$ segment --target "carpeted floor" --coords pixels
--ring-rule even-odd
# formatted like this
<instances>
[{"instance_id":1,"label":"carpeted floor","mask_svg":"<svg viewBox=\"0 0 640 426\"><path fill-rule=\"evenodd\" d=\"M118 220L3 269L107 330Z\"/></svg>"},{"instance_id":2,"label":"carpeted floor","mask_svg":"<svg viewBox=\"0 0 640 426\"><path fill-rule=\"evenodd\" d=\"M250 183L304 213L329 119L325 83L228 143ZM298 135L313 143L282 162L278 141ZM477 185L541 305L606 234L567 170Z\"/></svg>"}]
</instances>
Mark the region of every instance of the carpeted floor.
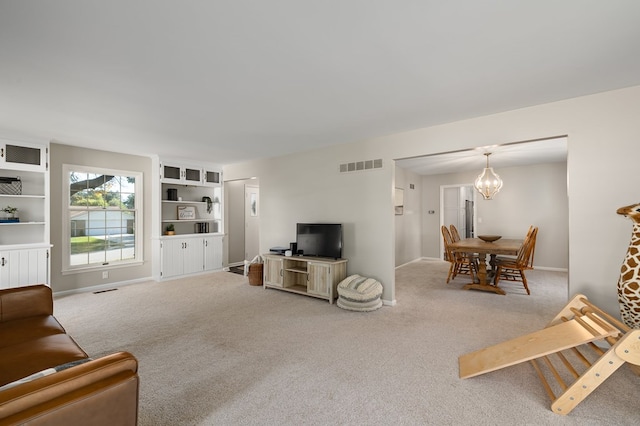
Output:
<instances>
[{"instance_id":1,"label":"carpeted floor","mask_svg":"<svg viewBox=\"0 0 640 426\"><path fill-rule=\"evenodd\" d=\"M550 412L550 401L530 364L522 364L467 380L458 379L458 356L542 328L566 302L566 273L530 271L529 278L532 295L528 297L518 283L505 283L506 296L461 289L467 281L463 276L445 285L448 263L422 260L397 269L397 306L366 313L347 312L322 300L249 285L245 276L222 272L159 283L151 282L120 287L118 291L97 294L85 293L55 299L55 314L75 340L93 357L119 350L131 351L140 361L140 425L358 425L381 424L408 425L573 425L636 425L640 420L637 402L640 391L640 379L622 368L566 417Z\"/></svg>"}]
</instances>

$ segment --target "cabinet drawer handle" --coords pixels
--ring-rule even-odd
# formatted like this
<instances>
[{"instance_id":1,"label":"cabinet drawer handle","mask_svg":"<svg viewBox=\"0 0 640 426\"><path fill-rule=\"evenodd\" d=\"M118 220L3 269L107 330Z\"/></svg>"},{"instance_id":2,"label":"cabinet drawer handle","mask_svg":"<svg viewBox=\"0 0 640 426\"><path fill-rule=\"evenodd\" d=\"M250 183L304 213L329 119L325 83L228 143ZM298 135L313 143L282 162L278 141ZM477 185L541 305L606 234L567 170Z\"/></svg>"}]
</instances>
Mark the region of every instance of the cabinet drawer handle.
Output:
<instances>
[{"instance_id":1,"label":"cabinet drawer handle","mask_svg":"<svg viewBox=\"0 0 640 426\"><path fill-rule=\"evenodd\" d=\"M2 157L3 159L4 155L4 148L0 148L0 157Z\"/></svg>"},{"instance_id":2,"label":"cabinet drawer handle","mask_svg":"<svg viewBox=\"0 0 640 426\"><path fill-rule=\"evenodd\" d=\"M6 261L4 257L2 257L1 262L1 266L5 266L6 265Z\"/></svg>"}]
</instances>

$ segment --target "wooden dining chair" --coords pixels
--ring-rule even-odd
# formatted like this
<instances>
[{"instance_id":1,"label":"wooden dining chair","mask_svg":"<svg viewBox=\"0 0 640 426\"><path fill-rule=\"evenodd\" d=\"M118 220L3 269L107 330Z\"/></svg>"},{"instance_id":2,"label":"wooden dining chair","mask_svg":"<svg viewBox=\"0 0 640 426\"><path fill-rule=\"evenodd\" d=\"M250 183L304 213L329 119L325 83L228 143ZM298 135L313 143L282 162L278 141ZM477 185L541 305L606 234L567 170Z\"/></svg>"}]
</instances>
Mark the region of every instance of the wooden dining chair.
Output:
<instances>
[{"instance_id":1,"label":"wooden dining chair","mask_svg":"<svg viewBox=\"0 0 640 426\"><path fill-rule=\"evenodd\" d=\"M496 258L496 271L493 283L497 286L500 279L511 281L521 281L528 295L530 295L530 289L529 289L525 273L526 270L533 269L533 261L538 228L534 227L524 240L522 247L515 259L501 258Z\"/></svg>"},{"instance_id":2,"label":"wooden dining chair","mask_svg":"<svg viewBox=\"0 0 640 426\"><path fill-rule=\"evenodd\" d=\"M450 261L450 266L446 282L447 284L459 274L471 276L472 281L474 279L474 275L477 270L477 266L474 262L474 257L465 255L464 253L458 253L454 252L450 245L454 242L450 230L444 224L441 228L443 237L445 252L445 260Z\"/></svg>"},{"instance_id":3,"label":"wooden dining chair","mask_svg":"<svg viewBox=\"0 0 640 426\"><path fill-rule=\"evenodd\" d=\"M455 225L451 224L450 227L450 231L452 238L453 241L456 242L460 240L461 239L458 231Z\"/></svg>"},{"instance_id":4,"label":"wooden dining chair","mask_svg":"<svg viewBox=\"0 0 640 426\"><path fill-rule=\"evenodd\" d=\"M467 264L471 265L476 273L478 269L478 256L474 254L470 253L457 253L457 255L463 257L467 258L462 261L462 267L463 271L467 272ZM455 242L460 241L461 239L459 232L454 224L450 224L449 228L451 233L452 241Z\"/></svg>"}]
</instances>

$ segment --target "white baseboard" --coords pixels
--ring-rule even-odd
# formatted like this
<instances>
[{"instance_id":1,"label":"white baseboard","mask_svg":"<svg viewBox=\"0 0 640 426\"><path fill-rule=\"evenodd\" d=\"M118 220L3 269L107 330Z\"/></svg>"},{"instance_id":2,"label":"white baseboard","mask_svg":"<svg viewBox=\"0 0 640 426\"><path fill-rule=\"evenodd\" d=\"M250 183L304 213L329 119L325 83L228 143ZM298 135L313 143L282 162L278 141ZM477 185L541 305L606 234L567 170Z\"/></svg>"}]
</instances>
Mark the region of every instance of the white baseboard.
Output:
<instances>
[{"instance_id":1,"label":"white baseboard","mask_svg":"<svg viewBox=\"0 0 640 426\"><path fill-rule=\"evenodd\" d=\"M401 265L396 266L395 269L397 269L408 265L414 263L419 262L425 260L439 260L441 259L420 257L405 263Z\"/></svg>"},{"instance_id":2,"label":"white baseboard","mask_svg":"<svg viewBox=\"0 0 640 426\"><path fill-rule=\"evenodd\" d=\"M534 266L534 270L543 270L547 271L564 272L568 273L568 269L566 268L547 267L539 266Z\"/></svg>"},{"instance_id":3,"label":"white baseboard","mask_svg":"<svg viewBox=\"0 0 640 426\"><path fill-rule=\"evenodd\" d=\"M88 287L84 287L77 289L54 292L53 293L54 298L59 297L88 292L93 292L106 290L133 284L149 281L156 281L151 277L143 278L131 280L117 282L97 285Z\"/></svg>"}]
</instances>

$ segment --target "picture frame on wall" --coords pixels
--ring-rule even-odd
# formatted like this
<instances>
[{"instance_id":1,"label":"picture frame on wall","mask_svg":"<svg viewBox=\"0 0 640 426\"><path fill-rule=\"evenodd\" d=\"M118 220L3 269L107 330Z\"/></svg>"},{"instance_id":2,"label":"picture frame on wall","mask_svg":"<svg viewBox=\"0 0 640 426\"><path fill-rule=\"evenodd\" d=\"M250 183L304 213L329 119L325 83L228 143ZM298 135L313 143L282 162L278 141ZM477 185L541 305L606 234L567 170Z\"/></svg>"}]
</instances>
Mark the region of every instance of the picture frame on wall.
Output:
<instances>
[{"instance_id":1,"label":"picture frame on wall","mask_svg":"<svg viewBox=\"0 0 640 426\"><path fill-rule=\"evenodd\" d=\"M177 209L177 216L178 220L192 220L196 219L196 208L193 206L178 206Z\"/></svg>"}]
</instances>

